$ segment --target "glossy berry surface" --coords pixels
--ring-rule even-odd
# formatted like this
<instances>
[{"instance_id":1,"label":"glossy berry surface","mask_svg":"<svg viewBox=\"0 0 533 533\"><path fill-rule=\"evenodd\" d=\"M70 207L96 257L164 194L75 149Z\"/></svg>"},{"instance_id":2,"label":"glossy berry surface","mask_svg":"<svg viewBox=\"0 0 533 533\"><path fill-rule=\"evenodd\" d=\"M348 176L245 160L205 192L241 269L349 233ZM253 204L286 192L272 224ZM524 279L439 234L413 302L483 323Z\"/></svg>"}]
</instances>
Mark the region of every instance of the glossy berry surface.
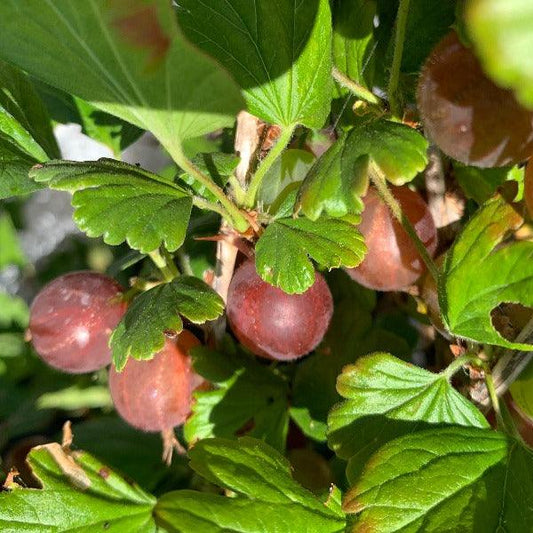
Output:
<instances>
[{"instance_id":1,"label":"glossy berry surface","mask_svg":"<svg viewBox=\"0 0 533 533\"><path fill-rule=\"evenodd\" d=\"M425 266L415 246L399 222L395 219L387 206L382 202L375 189L370 188L364 199L364 209L359 229L364 236L368 251L362 263L356 268L347 270L350 276L359 283L373 290L388 291L401 290L414 283L425 270ZM402 209L431 255L435 252L437 244L437 235L435 225L428 207L420 195L406 187L392 188L393 194L400 204Z\"/></svg>"},{"instance_id":2,"label":"glossy berry surface","mask_svg":"<svg viewBox=\"0 0 533 533\"><path fill-rule=\"evenodd\" d=\"M303 294L288 294L262 280L256 271L254 260L250 259L241 265L235 273L229 288L227 307L227 315L232 330L240 342L255 354L264 357L285 361L296 359L310 352L319 344L328 328L332 316L333 308L332 297L324 278L316 272L315 284Z\"/></svg>"},{"instance_id":3,"label":"glossy berry surface","mask_svg":"<svg viewBox=\"0 0 533 533\"><path fill-rule=\"evenodd\" d=\"M149 432L164 431L184 423L190 413L193 391L203 380L192 371L189 349L200 345L200 341L191 333L184 329L176 340L166 339L163 349L150 360L142 361L130 359L121 373L112 368L109 375L109 385L114 405L122 418L135 428Z\"/></svg>"},{"instance_id":4,"label":"glossy berry surface","mask_svg":"<svg viewBox=\"0 0 533 533\"><path fill-rule=\"evenodd\" d=\"M34 300L31 307L29 328L34 347L43 360L53 367L69 373L82 373L94 371L111 363L111 352L108 345L110 334L120 321L126 310L126 305L120 298L123 289L112 279L96 272L74 272L59 277L44 287Z\"/></svg>"},{"instance_id":5,"label":"glossy berry surface","mask_svg":"<svg viewBox=\"0 0 533 533\"><path fill-rule=\"evenodd\" d=\"M516 100L512 93L495 85L484 73L478 60L472 51L461 43L456 33L451 31L434 49L424 65L418 85L417 100L426 134L447 155L465 164L483 167L492 167L516 164L533 154L533 113L523 108Z\"/></svg>"}]
</instances>

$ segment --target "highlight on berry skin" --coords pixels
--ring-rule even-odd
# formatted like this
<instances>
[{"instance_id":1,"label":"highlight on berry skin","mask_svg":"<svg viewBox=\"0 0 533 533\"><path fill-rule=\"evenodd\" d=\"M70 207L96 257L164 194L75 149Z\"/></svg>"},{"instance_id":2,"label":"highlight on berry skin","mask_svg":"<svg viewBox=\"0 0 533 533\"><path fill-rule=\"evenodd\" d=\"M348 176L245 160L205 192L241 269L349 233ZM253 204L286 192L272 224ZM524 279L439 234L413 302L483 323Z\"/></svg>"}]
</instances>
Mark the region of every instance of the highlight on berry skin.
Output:
<instances>
[{"instance_id":1,"label":"highlight on berry skin","mask_svg":"<svg viewBox=\"0 0 533 533\"><path fill-rule=\"evenodd\" d=\"M45 362L56 369L69 373L85 373L95 371L109 365L111 361L111 351L108 344L111 333L118 324L125 313L127 305L122 299L123 291L119 284L111 278L100 273L88 271L81 271L66 274L57 278L44 287L38 294L31 305L29 328L33 345L36 351Z\"/></svg>"}]
</instances>

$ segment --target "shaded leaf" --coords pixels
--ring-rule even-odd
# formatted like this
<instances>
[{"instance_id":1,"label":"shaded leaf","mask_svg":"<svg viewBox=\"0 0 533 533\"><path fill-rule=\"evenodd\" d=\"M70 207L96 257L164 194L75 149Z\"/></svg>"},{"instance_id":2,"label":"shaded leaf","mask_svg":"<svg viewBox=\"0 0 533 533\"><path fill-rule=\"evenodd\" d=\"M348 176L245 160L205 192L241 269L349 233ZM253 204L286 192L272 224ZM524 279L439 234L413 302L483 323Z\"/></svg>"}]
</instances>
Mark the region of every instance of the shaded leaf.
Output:
<instances>
[{"instance_id":1,"label":"shaded leaf","mask_svg":"<svg viewBox=\"0 0 533 533\"><path fill-rule=\"evenodd\" d=\"M388 354L372 354L357 360L355 364L346 366L337 381L338 392L346 400L331 411L328 420L328 442L338 456L351 461L348 467L349 478L353 481L368 458L381 446L401 435L439 425L458 425L484 428L489 426L487 421L475 406L453 388L444 374L435 374L401 361Z\"/></svg>"},{"instance_id":2,"label":"shaded leaf","mask_svg":"<svg viewBox=\"0 0 533 533\"><path fill-rule=\"evenodd\" d=\"M194 323L199 324L215 319L223 313L224 303L220 296L203 281L191 276L180 276L169 283L165 283L148 290L137 296L114 331L110 340L113 356L113 362L118 371L123 369L129 357L140 360L149 359L163 348L165 341L165 331L182 332L183 324L180 315L185 317Z\"/></svg>"},{"instance_id":3,"label":"shaded leaf","mask_svg":"<svg viewBox=\"0 0 533 533\"><path fill-rule=\"evenodd\" d=\"M283 378L262 365L253 358L244 355L212 352L205 347L192 349L194 370L212 384L211 390L198 390L194 393L195 401L192 407L192 413L184 427L184 434L188 442L192 443L210 437L235 437L242 432L254 437L261 439L278 450L284 451L288 427L288 386Z\"/></svg>"},{"instance_id":4,"label":"shaded leaf","mask_svg":"<svg viewBox=\"0 0 533 533\"><path fill-rule=\"evenodd\" d=\"M352 529L354 533L437 532L453 530L483 533L490 531L515 532L533 530L533 508L530 501L533 490L533 452L501 434L485 429L451 427L424 431L404 436L389 443L373 456L356 485L346 494L343 504L344 511L361 514Z\"/></svg>"},{"instance_id":5,"label":"shaded leaf","mask_svg":"<svg viewBox=\"0 0 533 533\"><path fill-rule=\"evenodd\" d=\"M27 261L19 244L16 230L9 215L6 213L0 215L0 270L9 265L15 265L21 267L26 265Z\"/></svg>"},{"instance_id":6,"label":"shaded leaf","mask_svg":"<svg viewBox=\"0 0 533 533\"><path fill-rule=\"evenodd\" d=\"M521 214L510 204L500 197L496 197L485 204L472 218L464 228L447 255L442 276L439 296L443 319L450 332L457 336L484 343L524 350L533 350L533 345L509 341L501 336L492 323L491 313L500 303L517 303L527 306L533 306L533 243L527 241L513 242L503 242L509 232L521 226L523 222Z\"/></svg>"},{"instance_id":7,"label":"shaded leaf","mask_svg":"<svg viewBox=\"0 0 533 533\"><path fill-rule=\"evenodd\" d=\"M9 21L0 35L0 56L48 84L80 97L108 112L151 132L173 153L180 152L180 140L200 135L231 124L235 115L243 106L238 88L228 75L210 59L187 43L178 30L170 2L163 0L146 0L142 2L127 0L96 0L80 3L33 0L0 3L0 19Z\"/></svg>"},{"instance_id":8,"label":"shaded leaf","mask_svg":"<svg viewBox=\"0 0 533 533\"><path fill-rule=\"evenodd\" d=\"M357 266L362 260L367 250L362 236L355 226L345 220L324 218L314 221L304 218L285 218L277 220L268 226L256 245L256 265L258 274L267 282L289 293L302 293L313 285L315 278L315 269L310 259L314 259L319 265L326 268L351 267Z\"/></svg>"},{"instance_id":9,"label":"shaded leaf","mask_svg":"<svg viewBox=\"0 0 533 533\"><path fill-rule=\"evenodd\" d=\"M203 531L216 532L233 531L265 533L276 531L291 533L338 533L345 530L345 515L333 505L328 506L292 479L290 463L272 448L257 440L245 437L237 441L221 439L206 439L200 442L190 451L191 467L199 474L212 482L236 492L238 496L231 498L211 494L188 491L178 491L165 494L158 502L155 512L157 522L170 532L187 531Z\"/></svg>"},{"instance_id":10,"label":"shaded leaf","mask_svg":"<svg viewBox=\"0 0 533 533\"><path fill-rule=\"evenodd\" d=\"M0 493L0 527L6 531L37 531L41 532L64 531L94 531L101 528L110 531L123 531L156 532L155 524L152 518L152 509L156 500L137 486L128 482L85 452L70 453L62 449L60 445L54 443L34 448L29 454L28 461L30 466L43 485L43 489L25 489L14 484L10 485L10 491Z\"/></svg>"},{"instance_id":11,"label":"shaded leaf","mask_svg":"<svg viewBox=\"0 0 533 533\"><path fill-rule=\"evenodd\" d=\"M156 175L135 166L108 159L101 159L96 162L86 162L52 161L31 171L30 176L39 183L47 183L53 189L64 190L73 193L72 204L75 208L74 221L90 238L102 236L107 244L118 245L125 241L133 248L147 254L156 249L163 243L170 252L180 247L184 240L192 206L192 199L176 185Z\"/></svg>"},{"instance_id":12,"label":"shaded leaf","mask_svg":"<svg viewBox=\"0 0 533 533\"><path fill-rule=\"evenodd\" d=\"M250 112L268 122L284 126L302 124L311 128L319 128L323 126L329 112L332 85L331 72L331 16L328 0L308 0L298 3L288 0L257 0L251 4L248 0L229 0L222 4L217 0L207 0L200 2L193 0L180 0L178 10L178 21L188 38L199 47L217 59L228 69L243 89Z\"/></svg>"}]
</instances>

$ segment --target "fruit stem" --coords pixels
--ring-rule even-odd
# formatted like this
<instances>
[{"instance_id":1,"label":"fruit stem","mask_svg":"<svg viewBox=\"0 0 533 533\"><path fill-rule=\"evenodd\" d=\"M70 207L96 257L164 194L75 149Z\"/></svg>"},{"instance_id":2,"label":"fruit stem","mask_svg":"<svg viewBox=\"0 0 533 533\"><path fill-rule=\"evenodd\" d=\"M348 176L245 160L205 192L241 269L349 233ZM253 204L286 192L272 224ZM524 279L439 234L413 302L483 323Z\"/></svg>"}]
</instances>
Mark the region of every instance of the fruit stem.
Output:
<instances>
[{"instance_id":1,"label":"fruit stem","mask_svg":"<svg viewBox=\"0 0 533 533\"><path fill-rule=\"evenodd\" d=\"M373 94L370 90L354 81L341 72L335 67L333 67L332 74L333 78L342 86L346 88L351 92L358 98L367 102L371 104L380 106L381 108L383 103L380 98Z\"/></svg>"},{"instance_id":2,"label":"fruit stem","mask_svg":"<svg viewBox=\"0 0 533 533\"><path fill-rule=\"evenodd\" d=\"M198 181L218 199L222 207L217 210L225 218L240 232L244 232L248 229L249 224L245 216L241 213L239 209L216 183L211 178L200 171L185 155L179 143L165 144L164 146L174 161L188 174ZM206 202L203 208L213 210L214 205ZM198 202L198 198L196 198L196 203Z\"/></svg>"},{"instance_id":3,"label":"fruit stem","mask_svg":"<svg viewBox=\"0 0 533 533\"><path fill-rule=\"evenodd\" d=\"M410 221L402 210L400 205L389 189L386 179L383 173L375 164L371 163L369 172L370 177L376 188L381 198L391 211L393 215L400 223L411 239L427 267L430 274L434 279L438 284L439 276L439 272L435 263L429 254L425 246L419 237Z\"/></svg>"},{"instance_id":4,"label":"fruit stem","mask_svg":"<svg viewBox=\"0 0 533 533\"><path fill-rule=\"evenodd\" d=\"M179 275L179 273L169 253L163 247L163 254L157 249L149 253L150 257L154 263L159 269L163 275L166 282L170 282Z\"/></svg>"},{"instance_id":5,"label":"fruit stem","mask_svg":"<svg viewBox=\"0 0 533 533\"><path fill-rule=\"evenodd\" d=\"M388 95L391 112L395 116L401 118L402 107L401 96L399 93L399 86L401 66L406 33L406 28L409 9L410 0L400 0L397 14L394 44L394 51L389 80L388 91Z\"/></svg>"},{"instance_id":6,"label":"fruit stem","mask_svg":"<svg viewBox=\"0 0 533 533\"><path fill-rule=\"evenodd\" d=\"M467 353L458 357L440 373L449 381L450 381L454 374L460 370L464 366L468 364L472 364L476 366L480 366L484 367L483 361L479 358L477 354L473 353Z\"/></svg>"},{"instance_id":7,"label":"fruit stem","mask_svg":"<svg viewBox=\"0 0 533 533\"><path fill-rule=\"evenodd\" d=\"M288 145L291 139L295 129L295 124L282 129L279 137L276 143L263 160L252 177L247 191L243 203L245 206L250 208L254 206L258 190L265 176L269 170Z\"/></svg>"}]
</instances>

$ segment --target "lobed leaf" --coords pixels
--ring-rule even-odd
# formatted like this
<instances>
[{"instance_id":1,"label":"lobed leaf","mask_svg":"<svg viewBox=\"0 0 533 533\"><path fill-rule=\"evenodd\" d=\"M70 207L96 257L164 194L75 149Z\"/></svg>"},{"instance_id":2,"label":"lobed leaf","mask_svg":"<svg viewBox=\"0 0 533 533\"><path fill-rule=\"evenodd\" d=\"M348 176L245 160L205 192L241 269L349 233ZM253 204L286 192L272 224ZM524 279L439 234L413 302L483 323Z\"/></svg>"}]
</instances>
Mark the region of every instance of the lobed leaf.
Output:
<instances>
[{"instance_id":1,"label":"lobed leaf","mask_svg":"<svg viewBox=\"0 0 533 533\"><path fill-rule=\"evenodd\" d=\"M341 217L349 213L360 213L363 207L360 197L365 194L368 186L369 173L375 164L389 181L395 185L402 185L412 180L427 164L427 150L428 144L424 137L415 130L405 125L383 119L363 118L358 120L354 128L347 134L342 136L315 164L309 172L300 189L295 209L300 210L310 219L317 220L324 211L330 216Z\"/></svg>"},{"instance_id":2,"label":"lobed leaf","mask_svg":"<svg viewBox=\"0 0 533 533\"><path fill-rule=\"evenodd\" d=\"M491 531L513 532L530 531L533 527L533 508L531 504L533 452L517 442L499 433L486 429L451 427L423 431L396 439L377 452L366 466L361 478L345 496L343 507L346 512L360 514L351 532L379 533L414 532L434 533L453 530L480 533Z\"/></svg>"},{"instance_id":3,"label":"lobed leaf","mask_svg":"<svg viewBox=\"0 0 533 533\"><path fill-rule=\"evenodd\" d=\"M168 283L162 284L148 290L137 296L112 334L110 341L114 364L118 371L123 369L129 357L140 360L151 358L164 347L165 339L165 331L171 331L178 333L182 331L183 325L180 315L185 317L195 324L201 324L207 321L216 319L223 313L224 303L220 296L203 281L191 276L181 276Z\"/></svg>"},{"instance_id":4,"label":"lobed leaf","mask_svg":"<svg viewBox=\"0 0 533 533\"><path fill-rule=\"evenodd\" d=\"M449 331L455 335L481 343L486 343L521 350L533 350L533 345L516 342L504 338L495 328L491 318L491 313L500 303L517 303L527 306L533 306L533 243L527 241L509 242L504 241L509 232L515 230L522 225L523 219L517 207L510 204L500 197L496 197L481 207L464 228L447 255L443 270L439 295L443 319Z\"/></svg>"},{"instance_id":5,"label":"lobed leaf","mask_svg":"<svg viewBox=\"0 0 533 533\"><path fill-rule=\"evenodd\" d=\"M345 515L333 505L327 505L292 479L290 463L276 451L260 441L245 436L238 441L219 439L206 439L197 443L190 452L191 466L196 472L210 481L237 493L237 497L229 498L217 495L190 491L179 491L167 493L160 498L155 510L156 521L170 532L187 531L201 531L220 532L229 531L266 533L271 532L298 533L305 531L311 533L339 533L345 530Z\"/></svg>"},{"instance_id":6,"label":"lobed leaf","mask_svg":"<svg viewBox=\"0 0 533 533\"><path fill-rule=\"evenodd\" d=\"M221 3L217 0L207 0L200 2L193 0L181 0L177 9L179 23L187 37L200 48L221 62L243 88L249 111L265 121L282 126L304 125L310 128L319 128L323 126L329 112L332 85L331 72L331 15L328 0L307 0L303 2L295 2L288 0L257 0L252 3L248 0L231 0Z\"/></svg>"},{"instance_id":7,"label":"lobed leaf","mask_svg":"<svg viewBox=\"0 0 533 533\"><path fill-rule=\"evenodd\" d=\"M487 421L474 405L454 389L443 374L435 374L402 361L388 354L381 353L359 358L354 365L346 366L337 380L337 391L346 400L331 410L328 419L328 442L338 456L349 460L348 475L352 481L356 478L365 462L376 449L399 436L433 426L446 425L455 425L484 428L488 427Z\"/></svg>"},{"instance_id":8,"label":"lobed leaf","mask_svg":"<svg viewBox=\"0 0 533 533\"><path fill-rule=\"evenodd\" d=\"M35 447L28 456L29 465L42 484L42 489L27 489L14 484L8 486L9 491L0 493L0 528L4 531L35 531L44 532L67 531L88 532L100 529L108 531L136 531L140 533L156 532L156 527L151 513L156 501L136 485L129 482L85 452L70 452L63 449L59 444L54 443Z\"/></svg>"},{"instance_id":9,"label":"lobed leaf","mask_svg":"<svg viewBox=\"0 0 533 533\"><path fill-rule=\"evenodd\" d=\"M284 451L288 427L288 387L286 381L280 376L259 363L253 358L244 355L213 352L206 348L202 347L192 350L194 370L208 381L213 386L208 390L198 390L194 393L195 401L192 407L192 413L184 426L184 434L187 441L191 443L210 437L234 438L244 431L250 436L259 438L278 450Z\"/></svg>"},{"instance_id":10,"label":"lobed leaf","mask_svg":"<svg viewBox=\"0 0 533 533\"><path fill-rule=\"evenodd\" d=\"M355 267L362 261L367 249L362 236L352 223L340 219L324 218L314 221L304 218L281 218L270 224L258 241L256 247L256 265L259 275L267 282L289 293L303 293L314 284L315 270L310 258L314 259L321 266L326 268Z\"/></svg>"},{"instance_id":11,"label":"lobed leaf","mask_svg":"<svg viewBox=\"0 0 533 533\"><path fill-rule=\"evenodd\" d=\"M39 183L46 183L53 189L64 190L73 193L72 204L75 209L74 220L81 230L91 237L102 236L107 244L116 245L126 241L130 247L145 253L155 250L163 243L170 252L178 249L184 241L192 206L192 198L175 184L138 167L108 159L101 159L96 162L86 162L54 161L32 169L29 176Z\"/></svg>"}]
</instances>

